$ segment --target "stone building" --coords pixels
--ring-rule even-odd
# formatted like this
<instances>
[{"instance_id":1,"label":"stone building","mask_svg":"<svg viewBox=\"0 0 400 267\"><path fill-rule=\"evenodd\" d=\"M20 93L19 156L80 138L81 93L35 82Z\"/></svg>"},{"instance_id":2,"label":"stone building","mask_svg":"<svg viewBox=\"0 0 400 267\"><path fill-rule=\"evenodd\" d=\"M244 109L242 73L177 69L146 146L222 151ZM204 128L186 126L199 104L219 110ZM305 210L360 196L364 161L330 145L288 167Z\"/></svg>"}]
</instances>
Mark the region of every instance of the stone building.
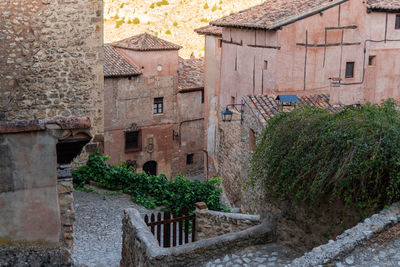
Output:
<instances>
[{"instance_id":1,"label":"stone building","mask_svg":"<svg viewBox=\"0 0 400 267\"><path fill-rule=\"evenodd\" d=\"M85 153L103 149L103 122L103 13L101 0L79 0L69 1L47 0L25 0L17 1L5 0L0 2L0 179L0 265L17 266L21 263L33 266L55 266L68 265L73 242L73 226L74 216L72 192L71 162L81 151L84 146Z\"/></svg>"},{"instance_id":2,"label":"stone building","mask_svg":"<svg viewBox=\"0 0 400 267\"><path fill-rule=\"evenodd\" d=\"M177 174L183 174L192 175L196 172L202 171L204 159L202 150L203 128L203 61L199 59L191 59L185 60L179 57L178 51L181 47L145 33L104 46L105 56L104 74L105 78L105 153L111 157L109 163L118 164L124 162L135 167L139 171L144 171L156 175L163 173L170 177Z\"/></svg>"},{"instance_id":3,"label":"stone building","mask_svg":"<svg viewBox=\"0 0 400 267\"><path fill-rule=\"evenodd\" d=\"M222 53L221 66L220 105L225 106L232 103L240 103L242 97L249 94L295 94L299 95L320 94L330 94L332 103L352 104L369 102L378 103L387 98L400 99L400 70L398 61L400 53L400 1L384 0L370 0L366 1L354 0L283 0L279 1L267 0L262 4L232 15L213 21L211 25L222 27Z\"/></svg>"}]
</instances>

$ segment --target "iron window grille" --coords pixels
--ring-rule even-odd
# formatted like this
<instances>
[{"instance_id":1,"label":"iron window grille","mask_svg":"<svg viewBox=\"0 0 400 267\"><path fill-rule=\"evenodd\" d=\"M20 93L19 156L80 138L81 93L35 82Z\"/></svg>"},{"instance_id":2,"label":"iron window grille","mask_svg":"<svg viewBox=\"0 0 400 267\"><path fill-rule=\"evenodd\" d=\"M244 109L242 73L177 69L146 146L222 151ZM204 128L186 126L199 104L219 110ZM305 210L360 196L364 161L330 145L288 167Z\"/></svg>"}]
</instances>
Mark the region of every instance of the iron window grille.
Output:
<instances>
[{"instance_id":1,"label":"iron window grille","mask_svg":"<svg viewBox=\"0 0 400 267\"><path fill-rule=\"evenodd\" d=\"M128 131L126 132L125 133L125 151L129 152L136 151L140 151L141 147L141 132L139 131Z\"/></svg>"},{"instance_id":2,"label":"iron window grille","mask_svg":"<svg viewBox=\"0 0 400 267\"><path fill-rule=\"evenodd\" d=\"M163 97L159 97L161 98L154 98L153 113L156 114L162 114L163 112Z\"/></svg>"}]
</instances>

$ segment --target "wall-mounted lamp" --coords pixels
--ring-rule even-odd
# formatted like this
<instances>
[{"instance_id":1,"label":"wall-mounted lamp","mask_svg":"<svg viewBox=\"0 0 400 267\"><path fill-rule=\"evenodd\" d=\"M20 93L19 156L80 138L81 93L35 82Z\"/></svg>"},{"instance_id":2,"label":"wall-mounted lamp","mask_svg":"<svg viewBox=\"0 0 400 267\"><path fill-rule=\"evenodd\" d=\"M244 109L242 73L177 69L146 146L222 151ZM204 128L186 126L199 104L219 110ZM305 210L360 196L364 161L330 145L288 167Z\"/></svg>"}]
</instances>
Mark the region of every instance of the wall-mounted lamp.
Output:
<instances>
[{"instance_id":1,"label":"wall-mounted lamp","mask_svg":"<svg viewBox=\"0 0 400 267\"><path fill-rule=\"evenodd\" d=\"M243 110L244 105L243 103L241 104L228 104L225 109L226 110L221 111L222 119L223 122L230 122L232 121L233 113L230 109L229 111L229 107L233 107L238 111L241 113L241 117L240 121L242 124L243 120L243 116L244 108ZM240 106L240 110L235 107Z\"/></svg>"},{"instance_id":2,"label":"wall-mounted lamp","mask_svg":"<svg viewBox=\"0 0 400 267\"><path fill-rule=\"evenodd\" d=\"M338 77L332 77L328 79L332 81L331 82L332 87L340 87L341 85L341 83L342 79Z\"/></svg>"}]
</instances>

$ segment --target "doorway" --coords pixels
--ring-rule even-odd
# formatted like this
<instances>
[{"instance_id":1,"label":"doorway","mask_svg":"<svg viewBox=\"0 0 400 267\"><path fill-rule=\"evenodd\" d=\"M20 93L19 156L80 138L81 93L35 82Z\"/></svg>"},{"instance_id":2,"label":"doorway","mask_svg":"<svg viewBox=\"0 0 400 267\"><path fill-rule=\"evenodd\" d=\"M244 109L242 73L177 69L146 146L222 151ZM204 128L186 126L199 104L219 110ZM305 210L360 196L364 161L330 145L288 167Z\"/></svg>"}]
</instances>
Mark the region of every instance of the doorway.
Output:
<instances>
[{"instance_id":1,"label":"doorway","mask_svg":"<svg viewBox=\"0 0 400 267\"><path fill-rule=\"evenodd\" d=\"M156 176L157 174L157 162L153 161L150 161L146 162L143 166L143 171L147 173L149 175Z\"/></svg>"}]
</instances>

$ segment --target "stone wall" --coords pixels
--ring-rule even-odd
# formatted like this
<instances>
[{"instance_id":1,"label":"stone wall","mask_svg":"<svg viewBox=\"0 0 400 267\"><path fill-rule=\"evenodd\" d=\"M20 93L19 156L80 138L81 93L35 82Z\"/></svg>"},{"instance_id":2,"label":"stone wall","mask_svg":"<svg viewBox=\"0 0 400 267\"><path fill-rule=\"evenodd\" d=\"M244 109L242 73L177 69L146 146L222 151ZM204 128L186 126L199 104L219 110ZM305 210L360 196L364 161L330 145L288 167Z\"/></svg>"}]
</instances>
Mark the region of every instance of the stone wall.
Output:
<instances>
[{"instance_id":1,"label":"stone wall","mask_svg":"<svg viewBox=\"0 0 400 267\"><path fill-rule=\"evenodd\" d=\"M195 242L172 248L161 248L156 239L142 219L139 212L134 209L128 209L124 211L123 228L123 242L121 266L191 266L198 265L214 256L236 249L253 245L269 243L275 240L273 225L269 220L264 220L262 224L253 227L237 233L226 234L221 236L202 240Z\"/></svg>"},{"instance_id":2,"label":"stone wall","mask_svg":"<svg viewBox=\"0 0 400 267\"><path fill-rule=\"evenodd\" d=\"M0 121L6 121L79 117L87 116L91 118L92 124L92 134L96 143L87 146L86 151L93 151L102 147L103 124L103 35L102 0L1 0L0 6Z\"/></svg>"},{"instance_id":3,"label":"stone wall","mask_svg":"<svg viewBox=\"0 0 400 267\"><path fill-rule=\"evenodd\" d=\"M243 231L257 225L261 224L261 217L258 215L253 215L233 213L227 213L208 210L207 208L202 209L196 208L195 215L196 213L196 232L195 234L196 240L200 240L232 233Z\"/></svg>"}]
</instances>

